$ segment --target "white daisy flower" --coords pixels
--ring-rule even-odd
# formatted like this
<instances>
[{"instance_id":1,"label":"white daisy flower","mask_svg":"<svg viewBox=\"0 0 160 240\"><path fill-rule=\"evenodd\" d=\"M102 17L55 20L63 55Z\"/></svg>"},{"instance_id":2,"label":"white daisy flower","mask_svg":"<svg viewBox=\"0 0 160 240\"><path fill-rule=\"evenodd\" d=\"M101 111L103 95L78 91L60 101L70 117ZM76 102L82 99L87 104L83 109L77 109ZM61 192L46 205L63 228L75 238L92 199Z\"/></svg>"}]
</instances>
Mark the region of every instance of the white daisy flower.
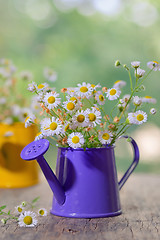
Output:
<instances>
[{"instance_id":1,"label":"white daisy flower","mask_svg":"<svg viewBox=\"0 0 160 240\"><path fill-rule=\"evenodd\" d=\"M156 61L151 61L147 63L147 65L149 68L154 70L155 71L160 70L160 64Z\"/></svg>"},{"instance_id":2,"label":"white daisy flower","mask_svg":"<svg viewBox=\"0 0 160 240\"><path fill-rule=\"evenodd\" d=\"M42 83L38 85L37 86L37 92L41 92L42 90L42 92L47 89L49 85L46 83Z\"/></svg>"},{"instance_id":3,"label":"white daisy flower","mask_svg":"<svg viewBox=\"0 0 160 240\"><path fill-rule=\"evenodd\" d=\"M28 88L27 89L31 92L35 92L37 88L37 84L35 82L31 82L33 83L28 84Z\"/></svg>"},{"instance_id":4,"label":"white daisy flower","mask_svg":"<svg viewBox=\"0 0 160 240\"><path fill-rule=\"evenodd\" d=\"M140 97L136 96L134 96L133 99L133 104L136 106L140 106L142 102L142 99Z\"/></svg>"},{"instance_id":5,"label":"white daisy flower","mask_svg":"<svg viewBox=\"0 0 160 240\"><path fill-rule=\"evenodd\" d=\"M39 140L44 138L44 136L42 132L41 131L37 133L35 139L35 141Z\"/></svg>"},{"instance_id":6,"label":"white daisy flower","mask_svg":"<svg viewBox=\"0 0 160 240\"><path fill-rule=\"evenodd\" d=\"M121 88L125 86L126 84L126 82L122 80L118 80L114 83L113 88Z\"/></svg>"},{"instance_id":7,"label":"white daisy flower","mask_svg":"<svg viewBox=\"0 0 160 240\"><path fill-rule=\"evenodd\" d=\"M140 110L138 110L138 111L134 113L130 113L128 114L128 118L130 123L133 124L139 125L147 121L147 114L144 112Z\"/></svg>"},{"instance_id":8,"label":"white daisy flower","mask_svg":"<svg viewBox=\"0 0 160 240\"><path fill-rule=\"evenodd\" d=\"M76 91L77 95L83 98L90 98L92 96L93 88L92 88L90 83L86 83L84 82L81 84L77 84L78 86L76 89Z\"/></svg>"},{"instance_id":9,"label":"white daisy flower","mask_svg":"<svg viewBox=\"0 0 160 240\"><path fill-rule=\"evenodd\" d=\"M19 112L18 116L20 120L20 121L24 122L25 120L28 116L33 115L31 112L32 111L28 108L21 108L20 110L20 114Z\"/></svg>"},{"instance_id":10,"label":"white daisy flower","mask_svg":"<svg viewBox=\"0 0 160 240\"><path fill-rule=\"evenodd\" d=\"M119 97L121 93L121 91L119 89L115 88L111 88L109 89L108 89L106 93L106 97L110 100L114 100L118 98L119 98Z\"/></svg>"},{"instance_id":11,"label":"white daisy flower","mask_svg":"<svg viewBox=\"0 0 160 240\"><path fill-rule=\"evenodd\" d=\"M110 144L112 140L113 135L112 134L111 132L107 131L101 131L98 136L99 140L102 144Z\"/></svg>"},{"instance_id":12,"label":"white daisy flower","mask_svg":"<svg viewBox=\"0 0 160 240\"><path fill-rule=\"evenodd\" d=\"M25 128L29 127L30 126L34 123L36 118L35 115L30 115L32 116L28 116L25 120Z\"/></svg>"},{"instance_id":13,"label":"white daisy flower","mask_svg":"<svg viewBox=\"0 0 160 240\"><path fill-rule=\"evenodd\" d=\"M37 102L42 103L44 99L44 93L42 92L38 92L38 95L36 95L37 98Z\"/></svg>"},{"instance_id":14,"label":"white daisy flower","mask_svg":"<svg viewBox=\"0 0 160 240\"><path fill-rule=\"evenodd\" d=\"M68 112L72 113L73 112L76 110L77 110L78 105L74 102L76 101L69 101L71 100L63 102L63 106L67 111Z\"/></svg>"},{"instance_id":15,"label":"white daisy flower","mask_svg":"<svg viewBox=\"0 0 160 240\"><path fill-rule=\"evenodd\" d=\"M80 102L78 98L76 98L78 97L73 95L71 96L66 96L67 100L75 103L76 104Z\"/></svg>"},{"instance_id":16,"label":"white daisy flower","mask_svg":"<svg viewBox=\"0 0 160 240\"><path fill-rule=\"evenodd\" d=\"M16 214L20 214L24 211L24 207L21 205L19 205L15 207L15 212Z\"/></svg>"},{"instance_id":17,"label":"white daisy flower","mask_svg":"<svg viewBox=\"0 0 160 240\"><path fill-rule=\"evenodd\" d=\"M44 76L47 80L51 82L55 82L57 79L57 74L53 69L46 67L44 69Z\"/></svg>"},{"instance_id":18,"label":"white daisy flower","mask_svg":"<svg viewBox=\"0 0 160 240\"><path fill-rule=\"evenodd\" d=\"M76 94L76 88L72 88L71 87L67 88L67 94L70 96L75 96Z\"/></svg>"},{"instance_id":19,"label":"white daisy flower","mask_svg":"<svg viewBox=\"0 0 160 240\"><path fill-rule=\"evenodd\" d=\"M135 111L136 124L140 125L141 124L147 121L147 114L144 112L140 110L136 112Z\"/></svg>"},{"instance_id":20,"label":"white daisy flower","mask_svg":"<svg viewBox=\"0 0 160 240\"><path fill-rule=\"evenodd\" d=\"M139 68L140 66L140 61L133 61L132 63L131 61L131 66L134 68Z\"/></svg>"},{"instance_id":21,"label":"white daisy flower","mask_svg":"<svg viewBox=\"0 0 160 240\"><path fill-rule=\"evenodd\" d=\"M95 95L95 97L99 105L104 105L106 100L102 92L101 91L97 91Z\"/></svg>"},{"instance_id":22,"label":"white daisy flower","mask_svg":"<svg viewBox=\"0 0 160 240\"><path fill-rule=\"evenodd\" d=\"M151 97L152 96L146 96L142 98L142 102L145 103L152 103L154 104L158 101L156 99Z\"/></svg>"},{"instance_id":23,"label":"white daisy flower","mask_svg":"<svg viewBox=\"0 0 160 240\"><path fill-rule=\"evenodd\" d=\"M123 96L123 100L126 102L129 100L130 96L130 94L127 94Z\"/></svg>"},{"instance_id":24,"label":"white daisy flower","mask_svg":"<svg viewBox=\"0 0 160 240\"><path fill-rule=\"evenodd\" d=\"M20 227L32 227L36 226L38 222L36 218L36 214L34 212L30 211L25 211L23 214L22 212L18 219L18 223Z\"/></svg>"},{"instance_id":25,"label":"white daisy flower","mask_svg":"<svg viewBox=\"0 0 160 240\"><path fill-rule=\"evenodd\" d=\"M84 139L83 135L79 132L75 132L71 133L68 137L68 140L67 141L70 147L75 148L73 149L77 148L80 148L84 143Z\"/></svg>"},{"instance_id":26,"label":"white daisy flower","mask_svg":"<svg viewBox=\"0 0 160 240\"><path fill-rule=\"evenodd\" d=\"M137 68L137 76L136 74L136 70L135 73L136 77L140 78L144 76L145 72L146 71L139 68Z\"/></svg>"},{"instance_id":27,"label":"white daisy flower","mask_svg":"<svg viewBox=\"0 0 160 240\"><path fill-rule=\"evenodd\" d=\"M71 123L68 121L66 121L62 126L62 133L64 133L71 127Z\"/></svg>"},{"instance_id":28,"label":"white daisy flower","mask_svg":"<svg viewBox=\"0 0 160 240\"><path fill-rule=\"evenodd\" d=\"M150 111L150 112L152 115L156 114L157 110L155 108L151 108Z\"/></svg>"},{"instance_id":29,"label":"white daisy flower","mask_svg":"<svg viewBox=\"0 0 160 240\"><path fill-rule=\"evenodd\" d=\"M74 116L73 115L72 121L75 127L84 127L88 126L89 122L89 120L87 111L79 110L78 110Z\"/></svg>"},{"instance_id":30,"label":"white daisy flower","mask_svg":"<svg viewBox=\"0 0 160 240\"><path fill-rule=\"evenodd\" d=\"M60 121L58 120L60 119L55 119L55 117L52 117L52 119L48 118L45 118L40 122L41 126L41 131L44 136L50 136L57 135L61 132L62 126Z\"/></svg>"},{"instance_id":31,"label":"white daisy flower","mask_svg":"<svg viewBox=\"0 0 160 240\"><path fill-rule=\"evenodd\" d=\"M135 124L135 114L131 112L132 113L128 113L128 117L127 118L130 124Z\"/></svg>"},{"instance_id":32,"label":"white daisy flower","mask_svg":"<svg viewBox=\"0 0 160 240\"><path fill-rule=\"evenodd\" d=\"M45 105L48 109L52 109L56 107L61 103L61 99L59 98L59 94L55 92L56 93L49 92L51 93L46 93L44 96L44 101Z\"/></svg>"},{"instance_id":33,"label":"white daisy flower","mask_svg":"<svg viewBox=\"0 0 160 240\"><path fill-rule=\"evenodd\" d=\"M93 89L94 92L95 90L96 92L97 88L101 88L101 85L98 83L97 85L91 84L91 86Z\"/></svg>"},{"instance_id":34,"label":"white daisy flower","mask_svg":"<svg viewBox=\"0 0 160 240\"><path fill-rule=\"evenodd\" d=\"M40 208L38 211L38 215L41 216L47 216L47 210L44 208Z\"/></svg>"},{"instance_id":35,"label":"white daisy flower","mask_svg":"<svg viewBox=\"0 0 160 240\"><path fill-rule=\"evenodd\" d=\"M102 117L101 114L100 110L99 112L95 107L92 107L91 111L90 109L86 109L87 115L88 113L89 125L93 126L100 125Z\"/></svg>"}]
</instances>

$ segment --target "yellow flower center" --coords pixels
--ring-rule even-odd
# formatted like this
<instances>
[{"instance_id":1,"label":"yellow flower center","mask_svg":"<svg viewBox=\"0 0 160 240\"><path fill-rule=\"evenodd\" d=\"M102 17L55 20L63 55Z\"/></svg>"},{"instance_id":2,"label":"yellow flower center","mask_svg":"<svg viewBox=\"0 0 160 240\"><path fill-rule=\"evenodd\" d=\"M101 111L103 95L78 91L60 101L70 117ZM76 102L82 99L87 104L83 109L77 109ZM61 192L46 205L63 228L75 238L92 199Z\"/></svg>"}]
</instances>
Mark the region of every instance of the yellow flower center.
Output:
<instances>
[{"instance_id":1,"label":"yellow flower center","mask_svg":"<svg viewBox=\"0 0 160 240\"><path fill-rule=\"evenodd\" d=\"M44 214L44 210L42 208L40 211L39 209L39 214L43 216Z\"/></svg>"},{"instance_id":2,"label":"yellow flower center","mask_svg":"<svg viewBox=\"0 0 160 240\"><path fill-rule=\"evenodd\" d=\"M56 122L53 122L51 123L49 128L51 129L49 130L53 130L53 131L57 129L57 125L58 126Z\"/></svg>"},{"instance_id":3,"label":"yellow flower center","mask_svg":"<svg viewBox=\"0 0 160 240\"><path fill-rule=\"evenodd\" d=\"M38 136L42 134L42 132L39 132L35 135Z\"/></svg>"},{"instance_id":4,"label":"yellow flower center","mask_svg":"<svg viewBox=\"0 0 160 240\"><path fill-rule=\"evenodd\" d=\"M138 114L137 116L137 120L140 121L141 121L145 118L144 117L142 114Z\"/></svg>"},{"instance_id":5,"label":"yellow flower center","mask_svg":"<svg viewBox=\"0 0 160 240\"><path fill-rule=\"evenodd\" d=\"M88 88L84 86L80 88L80 91L84 93L86 93L88 90Z\"/></svg>"},{"instance_id":6,"label":"yellow flower center","mask_svg":"<svg viewBox=\"0 0 160 240\"><path fill-rule=\"evenodd\" d=\"M110 137L111 136L107 133L104 133L102 136L102 137L104 140L108 140Z\"/></svg>"},{"instance_id":7,"label":"yellow flower center","mask_svg":"<svg viewBox=\"0 0 160 240\"><path fill-rule=\"evenodd\" d=\"M70 100L75 102L76 103L77 103L77 99L75 97L71 97Z\"/></svg>"},{"instance_id":8,"label":"yellow flower center","mask_svg":"<svg viewBox=\"0 0 160 240\"><path fill-rule=\"evenodd\" d=\"M160 64L156 61L153 61L153 63Z\"/></svg>"},{"instance_id":9,"label":"yellow flower center","mask_svg":"<svg viewBox=\"0 0 160 240\"><path fill-rule=\"evenodd\" d=\"M44 88L44 85L43 84L39 84L38 87L38 89L40 89Z\"/></svg>"},{"instance_id":10,"label":"yellow flower center","mask_svg":"<svg viewBox=\"0 0 160 240\"><path fill-rule=\"evenodd\" d=\"M67 104L67 109L69 110L73 110L75 107L74 103L70 102L68 103Z\"/></svg>"},{"instance_id":11,"label":"yellow flower center","mask_svg":"<svg viewBox=\"0 0 160 240\"><path fill-rule=\"evenodd\" d=\"M93 84L91 84L91 87L94 88L96 86Z\"/></svg>"},{"instance_id":12,"label":"yellow flower center","mask_svg":"<svg viewBox=\"0 0 160 240\"><path fill-rule=\"evenodd\" d=\"M145 98L149 99L153 98L150 96L145 96Z\"/></svg>"},{"instance_id":13,"label":"yellow flower center","mask_svg":"<svg viewBox=\"0 0 160 240\"><path fill-rule=\"evenodd\" d=\"M26 225L28 225L32 224L32 217L30 216L25 216L23 220Z\"/></svg>"},{"instance_id":14,"label":"yellow flower center","mask_svg":"<svg viewBox=\"0 0 160 240\"><path fill-rule=\"evenodd\" d=\"M28 114L29 113L23 113L23 117L26 118Z\"/></svg>"},{"instance_id":15,"label":"yellow flower center","mask_svg":"<svg viewBox=\"0 0 160 240\"><path fill-rule=\"evenodd\" d=\"M116 92L116 89L111 89L110 91L110 95L112 95L112 96L116 94L117 90Z\"/></svg>"},{"instance_id":16,"label":"yellow flower center","mask_svg":"<svg viewBox=\"0 0 160 240\"><path fill-rule=\"evenodd\" d=\"M64 129L66 132L69 128L69 125L68 123Z\"/></svg>"},{"instance_id":17,"label":"yellow flower center","mask_svg":"<svg viewBox=\"0 0 160 240\"><path fill-rule=\"evenodd\" d=\"M79 139L80 140L78 136L74 136L72 139L72 142L76 144L79 143Z\"/></svg>"},{"instance_id":18,"label":"yellow flower center","mask_svg":"<svg viewBox=\"0 0 160 240\"><path fill-rule=\"evenodd\" d=\"M116 83L115 84L120 82L122 80L118 80L114 82Z\"/></svg>"},{"instance_id":19,"label":"yellow flower center","mask_svg":"<svg viewBox=\"0 0 160 240\"><path fill-rule=\"evenodd\" d=\"M25 120L25 122L31 117L28 116Z\"/></svg>"},{"instance_id":20,"label":"yellow flower center","mask_svg":"<svg viewBox=\"0 0 160 240\"><path fill-rule=\"evenodd\" d=\"M77 121L81 123L82 122L85 120L85 116L81 114L77 116Z\"/></svg>"},{"instance_id":21,"label":"yellow flower center","mask_svg":"<svg viewBox=\"0 0 160 240\"><path fill-rule=\"evenodd\" d=\"M99 95L99 99L100 101L104 101L104 96L103 95Z\"/></svg>"},{"instance_id":22,"label":"yellow flower center","mask_svg":"<svg viewBox=\"0 0 160 240\"><path fill-rule=\"evenodd\" d=\"M94 113L89 113L91 114L88 114L90 122L91 121L95 121L96 119L96 115Z\"/></svg>"},{"instance_id":23,"label":"yellow flower center","mask_svg":"<svg viewBox=\"0 0 160 240\"><path fill-rule=\"evenodd\" d=\"M53 104L55 101L55 97L54 96L50 96L48 99L48 103Z\"/></svg>"},{"instance_id":24,"label":"yellow flower center","mask_svg":"<svg viewBox=\"0 0 160 240\"><path fill-rule=\"evenodd\" d=\"M18 207L17 211L18 209L18 212L22 212L22 208Z\"/></svg>"}]
</instances>

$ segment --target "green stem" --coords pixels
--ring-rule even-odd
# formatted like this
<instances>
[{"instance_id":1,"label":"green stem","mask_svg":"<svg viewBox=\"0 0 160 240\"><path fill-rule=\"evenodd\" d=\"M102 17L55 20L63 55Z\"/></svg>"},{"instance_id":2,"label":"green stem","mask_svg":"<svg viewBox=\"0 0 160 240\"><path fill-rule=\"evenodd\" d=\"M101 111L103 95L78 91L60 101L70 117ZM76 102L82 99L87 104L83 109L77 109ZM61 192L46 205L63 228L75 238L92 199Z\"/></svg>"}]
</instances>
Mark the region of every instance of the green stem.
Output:
<instances>
[{"instance_id":1,"label":"green stem","mask_svg":"<svg viewBox=\"0 0 160 240\"><path fill-rule=\"evenodd\" d=\"M153 70L152 68L148 73L141 81L141 82L137 85L136 90L140 87L140 84L141 86L144 81L149 75Z\"/></svg>"},{"instance_id":2,"label":"green stem","mask_svg":"<svg viewBox=\"0 0 160 240\"><path fill-rule=\"evenodd\" d=\"M131 91L133 91L133 86L131 74L129 69L128 72L130 81Z\"/></svg>"}]
</instances>

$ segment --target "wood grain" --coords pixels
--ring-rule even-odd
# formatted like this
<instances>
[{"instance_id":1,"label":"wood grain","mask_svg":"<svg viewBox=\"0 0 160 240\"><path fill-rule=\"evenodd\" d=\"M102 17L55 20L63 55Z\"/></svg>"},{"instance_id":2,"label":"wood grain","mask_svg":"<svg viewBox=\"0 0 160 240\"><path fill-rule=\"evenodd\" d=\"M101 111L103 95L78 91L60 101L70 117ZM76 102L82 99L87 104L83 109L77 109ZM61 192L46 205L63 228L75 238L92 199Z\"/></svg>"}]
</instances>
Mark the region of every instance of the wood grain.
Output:
<instances>
[{"instance_id":1,"label":"wood grain","mask_svg":"<svg viewBox=\"0 0 160 240\"><path fill-rule=\"evenodd\" d=\"M39 218L39 224L33 228L20 228L16 223L10 222L5 225L0 224L0 240L49 240L53 239L60 240L68 240L77 239L90 240L88 239L97 240L97 239L104 240L128 240L132 239L137 240L160 240L160 192L159 188L160 184L160 176L150 175L143 175L133 174L122 189L120 193L121 203L123 213L119 216L111 218L85 219L77 219L58 217L50 214L46 217ZM32 187L21 189L0 189L0 205L6 204L11 208L16 206L24 200L29 201L40 195L39 206L44 207L49 211L52 201L52 194L45 180L42 179L41 183Z\"/></svg>"}]
</instances>

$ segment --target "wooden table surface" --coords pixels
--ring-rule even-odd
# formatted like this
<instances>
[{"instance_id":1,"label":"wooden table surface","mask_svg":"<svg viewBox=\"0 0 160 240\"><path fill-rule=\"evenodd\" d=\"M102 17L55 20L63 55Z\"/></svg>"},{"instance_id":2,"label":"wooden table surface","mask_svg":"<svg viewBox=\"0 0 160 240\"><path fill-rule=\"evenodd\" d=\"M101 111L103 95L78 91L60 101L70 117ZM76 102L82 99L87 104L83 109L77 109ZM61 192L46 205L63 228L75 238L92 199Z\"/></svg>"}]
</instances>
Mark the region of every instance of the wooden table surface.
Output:
<instances>
[{"instance_id":1,"label":"wooden table surface","mask_svg":"<svg viewBox=\"0 0 160 240\"><path fill-rule=\"evenodd\" d=\"M120 192L121 205L123 213L119 216L110 218L84 219L77 219L58 217L50 214L46 217L41 217L37 226L33 228L20 227L14 222L10 222L5 225L0 223L0 240L48 240L53 239L60 240L75 239L88 240L90 239L95 240L100 239L111 240L128 240L132 239L137 240L160 240L160 176L154 175L133 174L129 179ZM44 207L49 211L52 201L52 193L47 183L42 177L40 184L28 188L20 189L0 189L0 206L6 204L11 209L12 209L24 200L29 201L40 195L39 206Z\"/></svg>"}]
</instances>

